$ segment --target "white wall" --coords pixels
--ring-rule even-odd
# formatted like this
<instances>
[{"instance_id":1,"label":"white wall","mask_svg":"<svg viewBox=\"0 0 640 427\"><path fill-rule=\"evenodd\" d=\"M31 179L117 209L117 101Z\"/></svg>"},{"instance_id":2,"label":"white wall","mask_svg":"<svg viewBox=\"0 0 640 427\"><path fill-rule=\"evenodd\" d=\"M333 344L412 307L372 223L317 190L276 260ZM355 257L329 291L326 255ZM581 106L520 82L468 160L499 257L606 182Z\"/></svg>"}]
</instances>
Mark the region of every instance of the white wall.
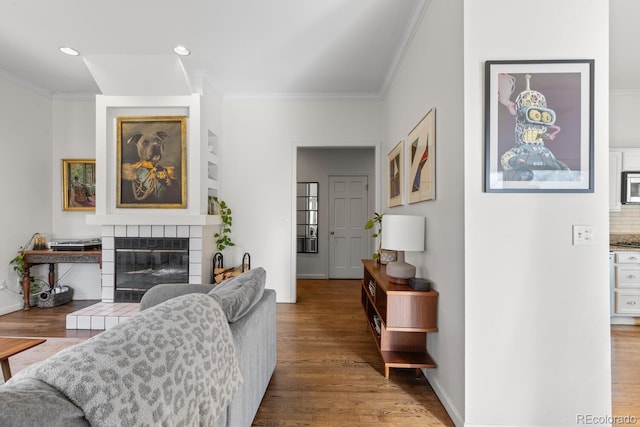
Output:
<instances>
[{"instance_id":1,"label":"white wall","mask_svg":"<svg viewBox=\"0 0 640 427\"><path fill-rule=\"evenodd\" d=\"M48 236L51 230L50 209L52 198L50 182L53 173L51 162L52 152L51 141L52 105L50 97L41 94L7 79L0 75L0 127L2 134L0 141L0 149L2 153L2 166L0 172L3 219L0 223L0 234L2 241L0 248L0 314L22 309L22 297L16 294L19 290L17 286L15 273L9 265L9 261L16 256L18 250L29 241L30 237L36 232L42 233ZM46 271L44 276L37 275L41 278L46 278Z\"/></svg>"},{"instance_id":2,"label":"white wall","mask_svg":"<svg viewBox=\"0 0 640 427\"><path fill-rule=\"evenodd\" d=\"M93 212L84 211L64 211L62 199L62 159L95 159L95 97L54 97L53 106L53 146L51 159L52 177L50 181L50 191L53 196L51 206L52 232L48 239L101 237L100 227L96 225L87 225L85 217ZM98 264L57 264L57 278L59 284L71 286L74 290L74 299L80 300L87 299L101 299L100 269Z\"/></svg>"},{"instance_id":3,"label":"white wall","mask_svg":"<svg viewBox=\"0 0 640 427\"><path fill-rule=\"evenodd\" d=\"M426 219L426 251L422 253L406 253L407 260L417 266L417 277L425 277L433 281L433 288L439 292L438 311L438 333L429 333L427 345L429 352L437 364L437 369L425 370L430 383L456 424L461 425L464 420L464 258L463 245L464 237L463 174L463 55L462 0L432 0L387 94L385 104L387 129L382 151L383 159L399 140L406 140L409 132L430 108L436 108L436 200L386 209L386 185L381 188L381 200L385 201L383 212L425 215ZM405 152L406 162L409 155Z\"/></svg>"},{"instance_id":4,"label":"white wall","mask_svg":"<svg viewBox=\"0 0 640 427\"><path fill-rule=\"evenodd\" d=\"M579 414L611 415L611 383L609 331L608 248L608 185L609 45L608 0L542 0L535 3L535 12L527 14L532 4L522 0L464 0L464 80L465 118L464 123L465 201L465 352L465 425L555 426L575 425ZM513 59L556 59L595 59L595 192L591 194L491 194L482 192L484 132L483 114L484 88L483 67L486 60ZM594 243L588 246L572 246L572 224L593 225Z\"/></svg>"},{"instance_id":5,"label":"white wall","mask_svg":"<svg viewBox=\"0 0 640 427\"><path fill-rule=\"evenodd\" d=\"M232 238L237 246L225 252L225 265L240 264L242 253L249 252L251 256L252 266L263 266L267 272L267 287L276 289L279 302L295 302L295 250L293 230L293 207L296 176L294 170L295 143L333 144L349 146L365 143L379 143L383 136L382 104L378 101L313 101L250 99L225 99L224 104L223 135L221 139L221 195L233 210L233 227Z\"/></svg>"}]
</instances>

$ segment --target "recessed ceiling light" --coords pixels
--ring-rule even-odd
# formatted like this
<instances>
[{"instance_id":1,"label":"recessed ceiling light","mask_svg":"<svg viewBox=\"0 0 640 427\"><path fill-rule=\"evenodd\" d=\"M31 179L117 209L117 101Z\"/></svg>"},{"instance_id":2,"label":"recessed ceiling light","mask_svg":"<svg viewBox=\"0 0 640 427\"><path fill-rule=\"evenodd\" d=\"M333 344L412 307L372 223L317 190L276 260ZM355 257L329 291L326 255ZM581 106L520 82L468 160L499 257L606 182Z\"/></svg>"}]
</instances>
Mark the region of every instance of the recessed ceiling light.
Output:
<instances>
[{"instance_id":1,"label":"recessed ceiling light","mask_svg":"<svg viewBox=\"0 0 640 427\"><path fill-rule=\"evenodd\" d=\"M177 46L173 48L173 51L177 54L182 56L186 56L190 55L190 52L186 47L182 46Z\"/></svg>"},{"instance_id":2,"label":"recessed ceiling light","mask_svg":"<svg viewBox=\"0 0 640 427\"><path fill-rule=\"evenodd\" d=\"M58 49L63 53L72 56L77 56L81 54L76 50L70 47L63 46Z\"/></svg>"}]
</instances>

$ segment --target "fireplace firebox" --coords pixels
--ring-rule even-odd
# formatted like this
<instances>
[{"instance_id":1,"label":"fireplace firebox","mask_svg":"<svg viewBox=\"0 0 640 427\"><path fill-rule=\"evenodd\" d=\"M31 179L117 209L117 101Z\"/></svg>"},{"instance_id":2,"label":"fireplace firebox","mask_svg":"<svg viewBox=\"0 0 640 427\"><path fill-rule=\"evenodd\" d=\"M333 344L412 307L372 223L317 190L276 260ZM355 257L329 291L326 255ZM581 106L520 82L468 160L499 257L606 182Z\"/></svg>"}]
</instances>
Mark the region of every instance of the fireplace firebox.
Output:
<instances>
[{"instance_id":1,"label":"fireplace firebox","mask_svg":"<svg viewBox=\"0 0 640 427\"><path fill-rule=\"evenodd\" d=\"M188 283L189 277L189 238L144 238L123 237L114 239L115 249L115 287L114 302L139 302L146 291L156 285L164 283Z\"/></svg>"}]
</instances>

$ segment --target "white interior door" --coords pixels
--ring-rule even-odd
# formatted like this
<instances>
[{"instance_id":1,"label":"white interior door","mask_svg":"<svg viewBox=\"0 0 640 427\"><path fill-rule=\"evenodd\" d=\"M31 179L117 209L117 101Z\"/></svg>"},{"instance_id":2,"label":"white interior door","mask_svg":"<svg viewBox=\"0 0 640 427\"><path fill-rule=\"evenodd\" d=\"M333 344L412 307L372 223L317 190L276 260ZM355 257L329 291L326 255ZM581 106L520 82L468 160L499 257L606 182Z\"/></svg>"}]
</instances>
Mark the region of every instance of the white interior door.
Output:
<instances>
[{"instance_id":1,"label":"white interior door","mask_svg":"<svg viewBox=\"0 0 640 427\"><path fill-rule=\"evenodd\" d=\"M363 277L361 259L369 257L367 243L367 235L364 227L368 217L368 184L366 176L329 176L329 278L354 279Z\"/></svg>"}]
</instances>

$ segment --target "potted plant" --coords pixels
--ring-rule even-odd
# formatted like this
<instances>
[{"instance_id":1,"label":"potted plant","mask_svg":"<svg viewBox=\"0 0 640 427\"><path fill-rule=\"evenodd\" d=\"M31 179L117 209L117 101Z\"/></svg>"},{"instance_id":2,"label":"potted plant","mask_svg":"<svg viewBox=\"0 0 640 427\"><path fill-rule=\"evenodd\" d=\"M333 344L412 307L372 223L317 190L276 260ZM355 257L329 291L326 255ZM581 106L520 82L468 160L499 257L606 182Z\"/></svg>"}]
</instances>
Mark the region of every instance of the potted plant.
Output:
<instances>
[{"instance_id":1,"label":"potted plant","mask_svg":"<svg viewBox=\"0 0 640 427\"><path fill-rule=\"evenodd\" d=\"M29 275L30 287L30 305L33 306L37 305L38 301L38 295L44 290L49 288L49 284L40 279L36 279L33 275ZM23 252L19 252L8 264L12 266L18 277L18 287L22 290L22 283L25 273L27 273L27 266Z\"/></svg>"},{"instance_id":2,"label":"potted plant","mask_svg":"<svg viewBox=\"0 0 640 427\"><path fill-rule=\"evenodd\" d=\"M19 279L21 279L27 271L27 267L23 252L18 252L18 255L12 259L9 263L13 268L13 269L17 274Z\"/></svg>"},{"instance_id":3,"label":"potted plant","mask_svg":"<svg viewBox=\"0 0 640 427\"><path fill-rule=\"evenodd\" d=\"M218 214L220 215L222 224L219 230L214 235L215 240L218 251L222 251L227 247L235 246L230 237L232 222L232 211L228 206L225 201L215 196L209 197L217 207Z\"/></svg>"},{"instance_id":4,"label":"potted plant","mask_svg":"<svg viewBox=\"0 0 640 427\"><path fill-rule=\"evenodd\" d=\"M381 244L382 222L382 218L384 214L378 213L379 212L374 212L372 217L366 223L364 228L368 230L369 229L374 229L374 233L372 235L373 239L380 237L378 244L378 248L376 252L372 255L373 259L380 261L380 256L382 249Z\"/></svg>"}]
</instances>

